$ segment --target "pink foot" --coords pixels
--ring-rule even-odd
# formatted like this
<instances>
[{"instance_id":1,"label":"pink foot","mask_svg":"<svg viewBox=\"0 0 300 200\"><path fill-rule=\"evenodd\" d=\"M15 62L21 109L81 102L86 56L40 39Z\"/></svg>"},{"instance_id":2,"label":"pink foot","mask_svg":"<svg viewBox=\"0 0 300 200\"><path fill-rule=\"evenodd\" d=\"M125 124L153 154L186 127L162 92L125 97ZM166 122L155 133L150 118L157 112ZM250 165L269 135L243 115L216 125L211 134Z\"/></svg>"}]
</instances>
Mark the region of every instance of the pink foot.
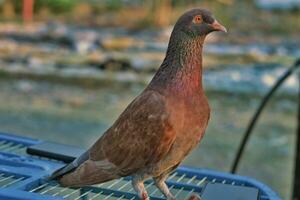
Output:
<instances>
[{"instance_id":1,"label":"pink foot","mask_svg":"<svg viewBox=\"0 0 300 200\"><path fill-rule=\"evenodd\" d=\"M143 192L142 195L142 200L149 200L148 194L145 192Z\"/></svg>"},{"instance_id":2,"label":"pink foot","mask_svg":"<svg viewBox=\"0 0 300 200\"><path fill-rule=\"evenodd\" d=\"M199 195L195 194L193 194L187 199L190 200L200 200L201 199Z\"/></svg>"}]
</instances>

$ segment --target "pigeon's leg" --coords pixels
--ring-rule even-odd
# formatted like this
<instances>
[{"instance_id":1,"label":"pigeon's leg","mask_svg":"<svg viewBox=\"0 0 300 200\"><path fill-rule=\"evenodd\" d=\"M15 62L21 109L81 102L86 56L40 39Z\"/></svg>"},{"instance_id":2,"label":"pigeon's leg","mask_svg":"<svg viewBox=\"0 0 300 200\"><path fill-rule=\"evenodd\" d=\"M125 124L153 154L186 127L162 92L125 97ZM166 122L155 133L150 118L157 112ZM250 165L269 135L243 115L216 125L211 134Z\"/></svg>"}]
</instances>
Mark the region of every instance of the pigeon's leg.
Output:
<instances>
[{"instance_id":1,"label":"pigeon's leg","mask_svg":"<svg viewBox=\"0 0 300 200\"><path fill-rule=\"evenodd\" d=\"M132 180L132 184L134 189L137 193L141 200L150 200L150 199L144 185L144 182L146 178L143 177L138 175L134 175L136 176L133 176Z\"/></svg>"},{"instance_id":2,"label":"pigeon's leg","mask_svg":"<svg viewBox=\"0 0 300 200\"><path fill-rule=\"evenodd\" d=\"M166 181L166 180L168 176L169 175L165 174L158 177L155 177L154 180L156 186L164 195L168 200L176 200L176 199L172 194L169 189L165 181Z\"/></svg>"}]
</instances>

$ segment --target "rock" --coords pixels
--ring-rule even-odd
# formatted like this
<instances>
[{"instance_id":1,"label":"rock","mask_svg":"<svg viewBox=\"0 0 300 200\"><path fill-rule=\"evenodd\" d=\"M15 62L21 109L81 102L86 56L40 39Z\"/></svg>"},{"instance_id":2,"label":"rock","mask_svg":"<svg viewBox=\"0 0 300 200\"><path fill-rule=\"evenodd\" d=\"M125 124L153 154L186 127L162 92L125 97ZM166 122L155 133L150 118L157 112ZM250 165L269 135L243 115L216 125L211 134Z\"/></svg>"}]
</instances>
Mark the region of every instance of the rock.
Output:
<instances>
[{"instance_id":1,"label":"rock","mask_svg":"<svg viewBox=\"0 0 300 200\"><path fill-rule=\"evenodd\" d=\"M142 58L138 58L138 57L134 59L131 59L131 64L133 69L137 71L151 71L156 70L154 69L156 68L152 66L157 64L157 66L160 64L156 63L153 63L152 60ZM154 68L153 70L150 69Z\"/></svg>"},{"instance_id":2,"label":"rock","mask_svg":"<svg viewBox=\"0 0 300 200\"><path fill-rule=\"evenodd\" d=\"M32 82L25 80L19 80L21 81L17 81L16 84L16 88L20 91L26 93L31 92L34 88L34 84L33 86Z\"/></svg>"},{"instance_id":3,"label":"rock","mask_svg":"<svg viewBox=\"0 0 300 200\"><path fill-rule=\"evenodd\" d=\"M132 38L128 37L119 37L117 38L106 38L101 41L101 45L104 49L113 50L127 49L128 48L134 46L135 42L136 41Z\"/></svg>"},{"instance_id":4,"label":"rock","mask_svg":"<svg viewBox=\"0 0 300 200\"><path fill-rule=\"evenodd\" d=\"M73 35L73 39L74 47L76 51L77 52L81 54L85 54L92 51L96 49L96 45L98 37L98 36L95 32L91 31L82 31L78 32L75 32Z\"/></svg>"},{"instance_id":5,"label":"rock","mask_svg":"<svg viewBox=\"0 0 300 200\"><path fill-rule=\"evenodd\" d=\"M107 58L103 63L98 66L99 68L103 70L118 71L124 71L129 70L131 69L131 65L129 61L126 59L121 59L123 58L118 59L114 58Z\"/></svg>"},{"instance_id":6,"label":"rock","mask_svg":"<svg viewBox=\"0 0 300 200\"><path fill-rule=\"evenodd\" d=\"M31 68L38 68L42 67L44 63L43 62L40 58L34 57L29 57L28 60L28 67Z\"/></svg>"}]
</instances>

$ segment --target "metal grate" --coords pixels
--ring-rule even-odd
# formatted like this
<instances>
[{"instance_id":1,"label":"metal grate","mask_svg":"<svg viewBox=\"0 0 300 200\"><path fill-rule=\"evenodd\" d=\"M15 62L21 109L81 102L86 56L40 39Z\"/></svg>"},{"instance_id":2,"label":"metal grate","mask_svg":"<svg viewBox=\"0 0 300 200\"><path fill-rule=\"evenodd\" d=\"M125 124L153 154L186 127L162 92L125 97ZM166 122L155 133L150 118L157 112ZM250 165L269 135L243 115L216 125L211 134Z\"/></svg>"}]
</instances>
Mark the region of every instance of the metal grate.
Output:
<instances>
[{"instance_id":1,"label":"metal grate","mask_svg":"<svg viewBox=\"0 0 300 200\"><path fill-rule=\"evenodd\" d=\"M26 154L26 148L31 145L40 143L41 141L34 140L0 133L0 199L23 199L26 195L26 199L37 200L46 199L57 200L61 199L76 200L129 200L138 199L131 184L131 179L128 177L116 180L93 186L80 188L69 188L60 186L56 181L46 181L45 177L56 169L61 167L63 163L50 159ZM209 182L215 182L219 183L243 186L254 187L260 190L260 200L281 200L273 191L263 184L252 179L240 176L203 169L196 169L180 167L168 178L167 183L173 195L178 199L187 199L193 193L201 193L203 187ZM145 186L152 200L161 200L165 199L160 191L154 185L154 181L146 181ZM7 187L11 190L6 190Z\"/></svg>"},{"instance_id":2,"label":"metal grate","mask_svg":"<svg viewBox=\"0 0 300 200\"><path fill-rule=\"evenodd\" d=\"M5 188L13 186L18 183L26 179L25 177L20 177L15 175L11 175L6 173L0 173L0 188Z\"/></svg>"},{"instance_id":3,"label":"metal grate","mask_svg":"<svg viewBox=\"0 0 300 200\"><path fill-rule=\"evenodd\" d=\"M0 152L11 153L17 154L20 155L25 155L26 153L26 147L28 147L23 144L13 142L5 140L0 140Z\"/></svg>"},{"instance_id":4,"label":"metal grate","mask_svg":"<svg viewBox=\"0 0 300 200\"><path fill-rule=\"evenodd\" d=\"M112 181L108 182L91 187L87 187L76 189L62 187L58 184L53 182L49 182L36 187L29 191L32 192L48 195L62 197L68 199L79 199L84 197L86 199L109 199L127 199L135 199L136 197L132 186L129 178L125 178ZM189 179L186 174L180 174L176 172L169 177L168 182L167 182L172 192L177 199L185 199L190 196L194 192L199 192L199 188L200 188L206 183L207 177L203 177L202 179L198 179L196 175ZM153 181L147 181L145 184L146 189L151 197L157 199L163 199L164 197L160 191L155 186ZM118 191L114 193L112 191ZM109 193L109 195L106 194Z\"/></svg>"},{"instance_id":5,"label":"metal grate","mask_svg":"<svg viewBox=\"0 0 300 200\"><path fill-rule=\"evenodd\" d=\"M44 160L56 162L63 163L62 161L55 160L50 158L38 156L32 155L27 153L26 150L29 145L24 144L15 142L13 141L6 140L4 139L0 139L0 152L15 154L17 155L31 157L29 158L34 158L40 160Z\"/></svg>"},{"instance_id":6,"label":"metal grate","mask_svg":"<svg viewBox=\"0 0 300 200\"><path fill-rule=\"evenodd\" d=\"M130 181L128 177L116 180L90 187L86 187L74 189L65 187L61 187L58 183L54 182L48 182L33 188L30 192L38 193L44 195L56 196L61 197L65 199L75 200L79 199L92 200L115 199L120 200L127 199L125 200L137 199ZM191 177L191 176L186 173L181 173L175 172L168 179L167 183L173 195L178 199L186 199L195 192L200 193L204 185L209 182L216 182L226 184L245 186L245 183L241 183L240 181L229 181L227 180L214 178L206 176L199 178L195 175ZM163 194L155 186L153 181L145 181L145 187L149 194L153 200L163 200L164 198ZM260 191L261 193L261 200L269 200L270 198L264 195L264 191Z\"/></svg>"}]
</instances>

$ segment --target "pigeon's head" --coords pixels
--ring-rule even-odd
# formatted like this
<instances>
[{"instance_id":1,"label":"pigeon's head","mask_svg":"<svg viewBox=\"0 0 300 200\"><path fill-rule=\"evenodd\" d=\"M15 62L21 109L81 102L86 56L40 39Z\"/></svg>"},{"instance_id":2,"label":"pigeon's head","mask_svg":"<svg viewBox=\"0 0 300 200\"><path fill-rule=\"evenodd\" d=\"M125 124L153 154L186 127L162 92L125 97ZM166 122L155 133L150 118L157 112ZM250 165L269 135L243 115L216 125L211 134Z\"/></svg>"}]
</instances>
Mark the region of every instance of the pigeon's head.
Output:
<instances>
[{"instance_id":1,"label":"pigeon's head","mask_svg":"<svg viewBox=\"0 0 300 200\"><path fill-rule=\"evenodd\" d=\"M176 32L183 32L189 36L194 37L201 36L205 36L210 33L214 31L218 31L227 32L226 28L222 25L215 19L210 11L203 9L193 9L189 11L188 11L181 16L178 20L174 28L175 33Z\"/></svg>"}]
</instances>

